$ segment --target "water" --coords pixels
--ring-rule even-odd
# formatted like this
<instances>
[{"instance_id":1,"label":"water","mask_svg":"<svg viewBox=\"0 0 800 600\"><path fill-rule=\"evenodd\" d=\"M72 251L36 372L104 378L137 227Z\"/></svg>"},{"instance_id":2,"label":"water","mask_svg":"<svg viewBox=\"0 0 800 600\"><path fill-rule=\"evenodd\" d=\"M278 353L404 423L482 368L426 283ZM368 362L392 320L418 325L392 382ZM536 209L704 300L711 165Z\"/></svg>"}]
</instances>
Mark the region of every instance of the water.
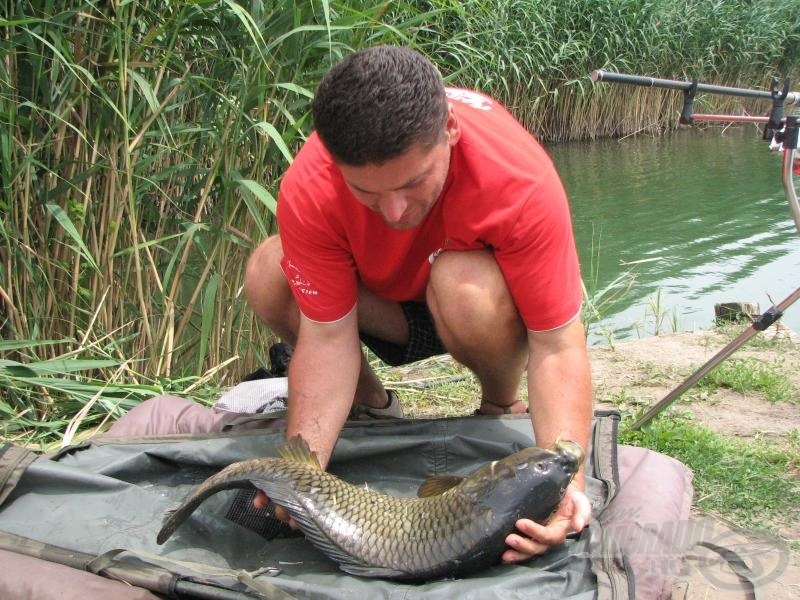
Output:
<instances>
[{"instance_id":1,"label":"water","mask_svg":"<svg viewBox=\"0 0 800 600\"><path fill-rule=\"evenodd\" d=\"M585 281L594 265L598 272L596 289L602 289L629 269L636 273L634 286L613 304L603 307L604 319L590 328L590 342L597 343L613 332L614 339L652 335L656 332L682 331L712 327L715 303L737 301L759 302L762 312L800 287L800 241L781 185L782 154L771 152L754 126L735 128L687 129L659 138L646 137L553 145L548 148L568 190ZM800 331L800 301L788 308L781 321L795 331Z\"/></svg>"}]
</instances>

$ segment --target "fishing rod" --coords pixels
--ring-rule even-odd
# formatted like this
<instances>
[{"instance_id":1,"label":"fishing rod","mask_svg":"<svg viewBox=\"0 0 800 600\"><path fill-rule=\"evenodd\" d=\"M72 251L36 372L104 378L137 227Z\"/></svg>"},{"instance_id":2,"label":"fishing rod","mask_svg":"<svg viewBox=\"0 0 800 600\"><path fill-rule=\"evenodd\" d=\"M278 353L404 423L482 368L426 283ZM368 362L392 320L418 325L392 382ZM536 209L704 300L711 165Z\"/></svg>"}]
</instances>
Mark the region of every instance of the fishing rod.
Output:
<instances>
[{"instance_id":1,"label":"fishing rod","mask_svg":"<svg viewBox=\"0 0 800 600\"><path fill-rule=\"evenodd\" d=\"M763 138L773 143L783 150L782 181L785 194L798 234L800 234L800 206L793 179L793 166L800 136L800 115L785 115L785 104L800 104L800 92L789 92L789 77L779 86L777 78L773 78L770 92L764 91L698 83L698 80L686 81L662 79L596 70L591 75L593 81L597 82L625 84L683 91L684 103L680 118L682 124L692 124L697 121L716 121L765 124ZM756 318L750 326L658 402L653 405L630 426L635 431L649 422L724 360L759 332L765 330L780 319L786 309L800 298L800 287L794 292ZM701 114L694 113L694 100L698 92L729 95L747 98L772 100L772 109L768 116Z\"/></svg>"}]
</instances>

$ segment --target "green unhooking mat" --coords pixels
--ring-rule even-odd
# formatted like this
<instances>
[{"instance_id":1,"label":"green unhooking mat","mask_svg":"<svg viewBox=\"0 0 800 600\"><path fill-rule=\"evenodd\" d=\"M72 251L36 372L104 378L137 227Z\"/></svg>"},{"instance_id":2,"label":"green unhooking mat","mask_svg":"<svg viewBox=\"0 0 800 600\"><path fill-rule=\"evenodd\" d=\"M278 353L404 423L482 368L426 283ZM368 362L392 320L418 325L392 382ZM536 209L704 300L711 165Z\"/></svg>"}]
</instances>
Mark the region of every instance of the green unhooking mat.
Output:
<instances>
[{"instance_id":1,"label":"green unhooking mat","mask_svg":"<svg viewBox=\"0 0 800 600\"><path fill-rule=\"evenodd\" d=\"M165 596L212 598L434 598L562 598L629 597L625 566L605 550L601 521L595 518L584 532L544 555L520 565L499 565L463 578L412 584L348 576L301 536L268 538L226 518L241 491L228 490L209 498L163 547L154 541L166 511L176 506L196 484L232 462L273 454L283 435L280 431L251 430L237 433L100 440L69 448L51 457L36 457L14 446L5 446L0 459L0 548L123 580ZM413 496L421 482L433 474L465 475L482 464L534 444L529 419L509 416L348 424L338 442L329 470L347 481L398 496ZM592 449L589 454L587 491L597 515L615 494L618 483L616 464L616 414L596 416Z\"/></svg>"}]
</instances>

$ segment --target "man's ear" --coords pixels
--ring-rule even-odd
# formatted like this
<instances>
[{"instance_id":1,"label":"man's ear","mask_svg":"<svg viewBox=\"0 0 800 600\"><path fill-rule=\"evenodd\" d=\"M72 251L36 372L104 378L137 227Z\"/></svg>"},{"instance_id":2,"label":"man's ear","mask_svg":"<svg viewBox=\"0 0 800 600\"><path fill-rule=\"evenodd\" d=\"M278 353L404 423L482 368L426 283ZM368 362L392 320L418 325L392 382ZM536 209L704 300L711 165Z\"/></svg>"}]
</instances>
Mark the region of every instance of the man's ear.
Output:
<instances>
[{"instance_id":1,"label":"man's ear","mask_svg":"<svg viewBox=\"0 0 800 600\"><path fill-rule=\"evenodd\" d=\"M455 145L460 138L461 131L460 128L460 124L451 103L448 103L448 114L446 124L446 132L448 143L451 147Z\"/></svg>"}]
</instances>

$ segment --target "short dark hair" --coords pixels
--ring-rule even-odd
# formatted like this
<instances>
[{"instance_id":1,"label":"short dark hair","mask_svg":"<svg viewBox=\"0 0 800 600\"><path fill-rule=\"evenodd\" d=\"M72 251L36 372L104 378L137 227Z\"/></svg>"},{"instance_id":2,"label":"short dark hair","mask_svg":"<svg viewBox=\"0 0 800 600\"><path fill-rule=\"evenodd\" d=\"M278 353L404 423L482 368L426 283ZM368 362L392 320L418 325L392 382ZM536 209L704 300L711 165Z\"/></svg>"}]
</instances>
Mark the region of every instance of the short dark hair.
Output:
<instances>
[{"instance_id":1,"label":"short dark hair","mask_svg":"<svg viewBox=\"0 0 800 600\"><path fill-rule=\"evenodd\" d=\"M314 125L323 143L336 161L353 166L382 163L402 154L416 142L432 146L442 139L448 111L442 76L434 65L420 54L407 48L392 46L378 46L350 54L331 68L321 81L314 99L312 109Z\"/></svg>"}]
</instances>

